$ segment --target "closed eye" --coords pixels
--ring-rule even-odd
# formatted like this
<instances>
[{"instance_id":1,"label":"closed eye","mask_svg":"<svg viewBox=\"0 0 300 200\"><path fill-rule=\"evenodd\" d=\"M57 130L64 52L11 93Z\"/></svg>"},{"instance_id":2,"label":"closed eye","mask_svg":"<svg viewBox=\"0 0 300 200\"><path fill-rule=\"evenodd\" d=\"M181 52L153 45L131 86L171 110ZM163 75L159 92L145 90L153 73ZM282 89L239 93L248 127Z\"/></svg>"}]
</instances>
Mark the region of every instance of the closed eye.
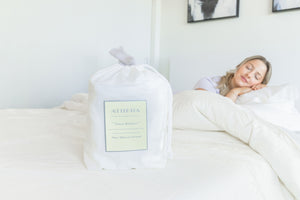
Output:
<instances>
[{"instance_id":1,"label":"closed eye","mask_svg":"<svg viewBox=\"0 0 300 200\"><path fill-rule=\"evenodd\" d=\"M261 76L258 72L255 76L256 80L260 80L261 78Z\"/></svg>"}]
</instances>

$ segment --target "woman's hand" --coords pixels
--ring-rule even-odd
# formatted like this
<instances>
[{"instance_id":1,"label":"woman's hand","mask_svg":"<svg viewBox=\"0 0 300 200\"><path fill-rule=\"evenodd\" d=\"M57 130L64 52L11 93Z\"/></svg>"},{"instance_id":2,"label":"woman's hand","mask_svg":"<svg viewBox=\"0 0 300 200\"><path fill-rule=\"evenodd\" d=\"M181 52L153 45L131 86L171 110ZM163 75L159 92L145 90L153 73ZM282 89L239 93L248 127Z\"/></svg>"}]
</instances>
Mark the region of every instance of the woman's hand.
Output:
<instances>
[{"instance_id":1,"label":"woman's hand","mask_svg":"<svg viewBox=\"0 0 300 200\"><path fill-rule=\"evenodd\" d=\"M251 89L256 90L261 89L267 86L264 84L258 84L253 86L252 85Z\"/></svg>"},{"instance_id":2,"label":"woman's hand","mask_svg":"<svg viewBox=\"0 0 300 200\"><path fill-rule=\"evenodd\" d=\"M239 96L250 92L254 90L253 89L249 87L239 87L237 88L232 89L237 93L238 97Z\"/></svg>"},{"instance_id":3,"label":"woman's hand","mask_svg":"<svg viewBox=\"0 0 300 200\"><path fill-rule=\"evenodd\" d=\"M267 86L264 84L257 84L251 87L240 87L234 88L227 93L226 97L230 98L231 99L235 102L238 96L239 96L252 91L254 90L258 90L263 88Z\"/></svg>"},{"instance_id":4,"label":"woman's hand","mask_svg":"<svg viewBox=\"0 0 300 200\"><path fill-rule=\"evenodd\" d=\"M229 91L226 95L226 97L230 98L231 100L235 102L238 96L242 95L249 92L253 91L253 89L249 87L237 87L239 88L234 88Z\"/></svg>"}]
</instances>

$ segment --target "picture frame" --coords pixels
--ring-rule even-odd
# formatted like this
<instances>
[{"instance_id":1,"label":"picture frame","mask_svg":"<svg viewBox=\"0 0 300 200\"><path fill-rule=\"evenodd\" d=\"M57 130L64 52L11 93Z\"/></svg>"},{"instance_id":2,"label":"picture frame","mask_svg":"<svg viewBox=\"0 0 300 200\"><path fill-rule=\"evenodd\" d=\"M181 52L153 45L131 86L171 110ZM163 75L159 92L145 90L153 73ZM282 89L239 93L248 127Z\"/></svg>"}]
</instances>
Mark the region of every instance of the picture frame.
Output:
<instances>
[{"instance_id":1,"label":"picture frame","mask_svg":"<svg viewBox=\"0 0 300 200\"><path fill-rule=\"evenodd\" d=\"M293 10L300 9L300 0L273 0L272 3L272 12L277 12L288 11Z\"/></svg>"},{"instance_id":2,"label":"picture frame","mask_svg":"<svg viewBox=\"0 0 300 200\"><path fill-rule=\"evenodd\" d=\"M221 19L232 18L239 17L239 0L188 0L188 14L187 19L188 17L188 23L200 22L212 20Z\"/></svg>"}]
</instances>

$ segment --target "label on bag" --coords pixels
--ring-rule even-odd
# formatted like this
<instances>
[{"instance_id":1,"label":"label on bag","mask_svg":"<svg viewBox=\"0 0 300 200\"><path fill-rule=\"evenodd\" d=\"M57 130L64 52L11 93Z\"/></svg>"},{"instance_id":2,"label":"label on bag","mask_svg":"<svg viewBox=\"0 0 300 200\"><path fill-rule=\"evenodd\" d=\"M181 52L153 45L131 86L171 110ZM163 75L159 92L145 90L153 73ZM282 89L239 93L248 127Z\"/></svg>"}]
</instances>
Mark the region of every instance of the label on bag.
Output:
<instances>
[{"instance_id":1,"label":"label on bag","mask_svg":"<svg viewBox=\"0 0 300 200\"><path fill-rule=\"evenodd\" d=\"M144 150L148 150L147 123L147 102L143 100L131 101L104 101L105 136L106 146L106 151L109 152L131 151Z\"/></svg>"}]
</instances>

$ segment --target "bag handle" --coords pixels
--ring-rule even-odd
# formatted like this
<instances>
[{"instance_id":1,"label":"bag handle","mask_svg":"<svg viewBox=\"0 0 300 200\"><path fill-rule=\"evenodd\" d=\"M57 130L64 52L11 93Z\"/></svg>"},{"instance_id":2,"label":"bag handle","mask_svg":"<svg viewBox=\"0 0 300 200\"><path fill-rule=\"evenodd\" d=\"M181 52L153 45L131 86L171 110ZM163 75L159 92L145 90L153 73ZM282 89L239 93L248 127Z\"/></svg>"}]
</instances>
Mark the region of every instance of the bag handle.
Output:
<instances>
[{"instance_id":1,"label":"bag handle","mask_svg":"<svg viewBox=\"0 0 300 200\"><path fill-rule=\"evenodd\" d=\"M128 54L124 51L123 47L120 46L119 48L114 48L109 51L110 54L117 59L118 59L119 63L123 65L134 65L135 63L135 61L133 57Z\"/></svg>"}]
</instances>

